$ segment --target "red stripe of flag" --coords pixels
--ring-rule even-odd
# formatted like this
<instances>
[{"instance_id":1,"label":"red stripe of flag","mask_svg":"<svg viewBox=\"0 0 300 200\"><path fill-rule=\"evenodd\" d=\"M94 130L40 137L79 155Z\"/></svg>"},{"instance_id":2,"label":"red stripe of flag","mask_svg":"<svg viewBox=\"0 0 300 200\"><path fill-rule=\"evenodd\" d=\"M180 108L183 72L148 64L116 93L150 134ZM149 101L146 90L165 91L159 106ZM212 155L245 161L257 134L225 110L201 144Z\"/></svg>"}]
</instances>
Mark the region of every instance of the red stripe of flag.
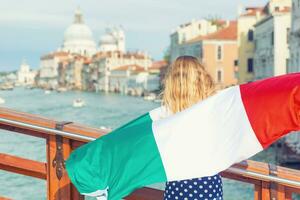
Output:
<instances>
[{"instance_id":1,"label":"red stripe of flag","mask_svg":"<svg viewBox=\"0 0 300 200\"><path fill-rule=\"evenodd\" d=\"M246 84L240 85L241 97L250 123L257 137L263 148L267 148L272 143L289 132L293 131L300 130L300 72L291 74L274 77Z\"/></svg>"}]
</instances>

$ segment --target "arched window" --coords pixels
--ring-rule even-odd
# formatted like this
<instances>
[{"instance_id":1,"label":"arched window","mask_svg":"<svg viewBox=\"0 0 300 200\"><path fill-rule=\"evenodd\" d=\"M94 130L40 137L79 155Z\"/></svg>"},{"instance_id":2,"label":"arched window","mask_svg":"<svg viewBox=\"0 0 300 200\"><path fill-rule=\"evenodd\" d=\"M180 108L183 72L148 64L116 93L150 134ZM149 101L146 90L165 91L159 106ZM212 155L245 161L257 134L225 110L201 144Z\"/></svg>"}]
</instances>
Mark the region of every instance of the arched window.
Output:
<instances>
[{"instance_id":1,"label":"arched window","mask_svg":"<svg viewBox=\"0 0 300 200\"><path fill-rule=\"evenodd\" d=\"M251 41L251 43L254 39L254 34L253 30L249 30L248 33L248 41Z\"/></svg>"},{"instance_id":2,"label":"arched window","mask_svg":"<svg viewBox=\"0 0 300 200\"><path fill-rule=\"evenodd\" d=\"M247 72L249 73L253 73L253 58L248 58L247 63Z\"/></svg>"},{"instance_id":3,"label":"arched window","mask_svg":"<svg viewBox=\"0 0 300 200\"><path fill-rule=\"evenodd\" d=\"M272 31L271 34L271 44L273 47L274 43L274 31Z\"/></svg>"},{"instance_id":4,"label":"arched window","mask_svg":"<svg viewBox=\"0 0 300 200\"><path fill-rule=\"evenodd\" d=\"M219 69L217 71L217 82L220 83L222 82L223 76L222 71L223 70Z\"/></svg>"},{"instance_id":5,"label":"arched window","mask_svg":"<svg viewBox=\"0 0 300 200\"><path fill-rule=\"evenodd\" d=\"M222 47L223 46L219 45L217 47L217 60L222 60Z\"/></svg>"}]
</instances>

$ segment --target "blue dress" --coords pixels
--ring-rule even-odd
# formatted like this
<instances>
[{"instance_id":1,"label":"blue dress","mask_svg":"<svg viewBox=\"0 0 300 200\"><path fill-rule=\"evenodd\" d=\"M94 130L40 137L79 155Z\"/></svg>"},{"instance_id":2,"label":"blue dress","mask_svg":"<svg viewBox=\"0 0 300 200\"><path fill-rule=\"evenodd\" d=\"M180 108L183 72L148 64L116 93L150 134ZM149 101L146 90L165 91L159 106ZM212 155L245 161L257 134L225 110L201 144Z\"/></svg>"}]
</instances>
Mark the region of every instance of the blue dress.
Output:
<instances>
[{"instance_id":1,"label":"blue dress","mask_svg":"<svg viewBox=\"0 0 300 200\"><path fill-rule=\"evenodd\" d=\"M213 176L198 178L188 180L176 181L167 182L164 194L164 200L223 200L223 196L222 181L221 176L217 174L217 175Z\"/></svg>"}]
</instances>

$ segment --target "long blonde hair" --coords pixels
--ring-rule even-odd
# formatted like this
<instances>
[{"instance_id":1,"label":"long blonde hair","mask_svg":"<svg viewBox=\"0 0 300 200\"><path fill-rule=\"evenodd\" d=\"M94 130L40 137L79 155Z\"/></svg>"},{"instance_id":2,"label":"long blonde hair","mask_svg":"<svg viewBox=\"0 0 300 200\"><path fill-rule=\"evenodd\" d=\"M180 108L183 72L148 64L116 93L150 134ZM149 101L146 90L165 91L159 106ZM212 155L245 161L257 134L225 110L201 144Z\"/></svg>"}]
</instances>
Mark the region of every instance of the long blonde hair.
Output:
<instances>
[{"instance_id":1,"label":"long blonde hair","mask_svg":"<svg viewBox=\"0 0 300 200\"><path fill-rule=\"evenodd\" d=\"M214 82L212 78L205 69L203 65L199 62L197 58L190 56L181 56L176 59L171 65L168 71L164 80L164 90L162 94L163 105L164 105L173 113L179 112L204 99L211 95L215 92L215 86Z\"/></svg>"}]
</instances>

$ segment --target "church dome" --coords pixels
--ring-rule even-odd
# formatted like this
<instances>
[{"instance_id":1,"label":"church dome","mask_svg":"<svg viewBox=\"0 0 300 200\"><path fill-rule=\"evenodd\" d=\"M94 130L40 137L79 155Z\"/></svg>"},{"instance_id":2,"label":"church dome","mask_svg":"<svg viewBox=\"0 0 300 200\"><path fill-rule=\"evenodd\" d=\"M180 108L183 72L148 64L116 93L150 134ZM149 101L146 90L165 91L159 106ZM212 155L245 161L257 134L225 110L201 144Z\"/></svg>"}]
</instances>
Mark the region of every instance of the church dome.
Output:
<instances>
[{"instance_id":1,"label":"church dome","mask_svg":"<svg viewBox=\"0 0 300 200\"><path fill-rule=\"evenodd\" d=\"M73 24L67 28L64 35L64 40L65 42L76 41L88 41L93 42L93 38L92 33L90 29L87 25L83 24Z\"/></svg>"},{"instance_id":2,"label":"church dome","mask_svg":"<svg viewBox=\"0 0 300 200\"><path fill-rule=\"evenodd\" d=\"M63 50L69 52L74 53L78 53L84 55L91 55L95 53L96 51L96 46L95 41L94 41L92 32L89 27L85 24L84 25L82 14L81 12L78 8L75 14L75 18L74 23L67 28L64 34L64 37Z\"/></svg>"},{"instance_id":3,"label":"church dome","mask_svg":"<svg viewBox=\"0 0 300 200\"><path fill-rule=\"evenodd\" d=\"M105 33L101 38L100 36L99 46L99 50L102 51L106 52L111 51L116 51L125 52L125 35L122 29L118 27L111 27L106 29Z\"/></svg>"},{"instance_id":4,"label":"church dome","mask_svg":"<svg viewBox=\"0 0 300 200\"><path fill-rule=\"evenodd\" d=\"M107 34L103 35L100 39L100 43L99 41L100 45L109 44L115 44L116 42L114 37L110 34Z\"/></svg>"}]
</instances>

